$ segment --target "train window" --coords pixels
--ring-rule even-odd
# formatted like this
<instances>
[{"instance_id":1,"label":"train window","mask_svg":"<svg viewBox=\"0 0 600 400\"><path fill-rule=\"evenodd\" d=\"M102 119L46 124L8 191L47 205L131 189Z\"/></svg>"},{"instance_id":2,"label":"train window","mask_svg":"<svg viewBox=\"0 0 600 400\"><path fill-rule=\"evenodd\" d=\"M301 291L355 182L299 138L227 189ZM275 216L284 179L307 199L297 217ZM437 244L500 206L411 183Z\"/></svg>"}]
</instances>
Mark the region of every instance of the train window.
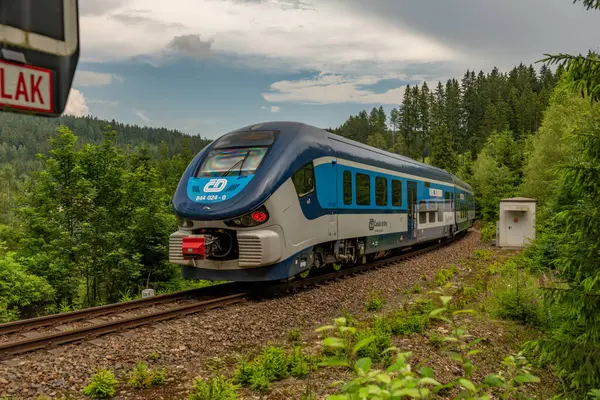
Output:
<instances>
[{"instance_id":1,"label":"train window","mask_svg":"<svg viewBox=\"0 0 600 400\"><path fill-rule=\"evenodd\" d=\"M343 173L343 201L345 205L351 205L352 203L352 174L350 171L346 170Z\"/></svg>"},{"instance_id":2,"label":"train window","mask_svg":"<svg viewBox=\"0 0 600 400\"><path fill-rule=\"evenodd\" d=\"M198 171L196 177L212 177L241 176L249 175L255 173L267 152L268 148L264 147L257 147L253 148L217 149L210 152Z\"/></svg>"},{"instance_id":3,"label":"train window","mask_svg":"<svg viewBox=\"0 0 600 400\"><path fill-rule=\"evenodd\" d=\"M313 192L315 188L314 170L313 163L309 162L299 169L292 177L293 182L299 197L303 197Z\"/></svg>"},{"instance_id":4,"label":"train window","mask_svg":"<svg viewBox=\"0 0 600 400\"><path fill-rule=\"evenodd\" d=\"M426 187L430 187L430 182L424 182L424 186Z\"/></svg>"},{"instance_id":5,"label":"train window","mask_svg":"<svg viewBox=\"0 0 600 400\"><path fill-rule=\"evenodd\" d=\"M398 207L402 206L402 181L392 179L392 206Z\"/></svg>"},{"instance_id":6,"label":"train window","mask_svg":"<svg viewBox=\"0 0 600 400\"><path fill-rule=\"evenodd\" d=\"M370 188L371 188L370 176L362 173L356 173L356 205L371 205L371 192Z\"/></svg>"},{"instance_id":7,"label":"train window","mask_svg":"<svg viewBox=\"0 0 600 400\"><path fill-rule=\"evenodd\" d=\"M436 214L438 214L434 211L430 211L429 214L429 223L433 223L436 222Z\"/></svg>"},{"instance_id":8,"label":"train window","mask_svg":"<svg viewBox=\"0 0 600 400\"><path fill-rule=\"evenodd\" d=\"M446 191L444 197L444 208L446 209L450 209L451 207L451 193L448 191Z\"/></svg>"},{"instance_id":9,"label":"train window","mask_svg":"<svg viewBox=\"0 0 600 400\"><path fill-rule=\"evenodd\" d=\"M376 206L387 206L388 202L388 190L387 179L383 177L376 177L375 184L376 182Z\"/></svg>"},{"instance_id":10,"label":"train window","mask_svg":"<svg viewBox=\"0 0 600 400\"><path fill-rule=\"evenodd\" d=\"M420 212L419 215L419 222L420 224L424 224L427 223L427 212Z\"/></svg>"}]
</instances>

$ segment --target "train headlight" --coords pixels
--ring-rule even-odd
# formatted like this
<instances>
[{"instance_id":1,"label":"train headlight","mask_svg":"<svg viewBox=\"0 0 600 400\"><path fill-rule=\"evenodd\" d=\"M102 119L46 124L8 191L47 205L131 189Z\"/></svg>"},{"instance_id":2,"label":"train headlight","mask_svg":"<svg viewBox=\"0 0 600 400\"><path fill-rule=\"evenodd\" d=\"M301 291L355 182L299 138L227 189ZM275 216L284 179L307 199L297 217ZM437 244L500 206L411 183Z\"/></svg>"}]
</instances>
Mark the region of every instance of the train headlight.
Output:
<instances>
[{"instance_id":1,"label":"train headlight","mask_svg":"<svg viewBox=\"0 0 600 400\"><path fill-rule=\"evenodd\" d=\"M193 227L193 221L182 218L180 216L176 216L176 219L179 227L185 228L189 228Z\"/></svg>"},{"instance_id":2,"label":"train headlight","mask_svg":"<svg viewBox=\"0 0 600 400\"><path fill-rule=\"evenodd\" d=\"M234 227L242 227L240 228L248 227L252 227L260 225L264 223L269 219L269 215L265 207L261 206L260 208L242 216L231 220L223 221L227 226Z\"/></svg>"}]
</instances>

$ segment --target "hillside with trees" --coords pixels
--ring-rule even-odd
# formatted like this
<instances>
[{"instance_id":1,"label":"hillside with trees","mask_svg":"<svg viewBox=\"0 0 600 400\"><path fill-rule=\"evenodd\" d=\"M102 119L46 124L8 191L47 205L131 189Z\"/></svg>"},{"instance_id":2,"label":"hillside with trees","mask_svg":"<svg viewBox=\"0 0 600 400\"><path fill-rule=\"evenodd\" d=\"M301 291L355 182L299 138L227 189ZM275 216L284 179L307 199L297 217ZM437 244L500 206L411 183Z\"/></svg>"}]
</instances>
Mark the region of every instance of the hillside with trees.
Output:
<instances>
[{"instance_id":1,"label":"hillside with trees","mask_svg":"<svg viewBox=\"0 0 600 400\"><path fill-rule=\"evenodd\" d=\"M110 124L119 134L114 143L123 148L143 145L152 156L156 156L161 152L167 152L170 156L184 152L190 152L195 153L210 141L199 136L185 134L179 131L163 128L143 127L135 125L122 124L113 120L109 121L103 120L93 117L83 117L63 116L59 118L44 118L8 113L0 113L0 168L4 165L9 164L13 166L16 174L28 173L40 168L42 164L36 160L36 154L48 154L50 148L49 139L56 135L57 129L64 125L77 134L80 145L87 144L100 144L104 139L104 131L106 126Z\"/></svg>"}]
</instances>

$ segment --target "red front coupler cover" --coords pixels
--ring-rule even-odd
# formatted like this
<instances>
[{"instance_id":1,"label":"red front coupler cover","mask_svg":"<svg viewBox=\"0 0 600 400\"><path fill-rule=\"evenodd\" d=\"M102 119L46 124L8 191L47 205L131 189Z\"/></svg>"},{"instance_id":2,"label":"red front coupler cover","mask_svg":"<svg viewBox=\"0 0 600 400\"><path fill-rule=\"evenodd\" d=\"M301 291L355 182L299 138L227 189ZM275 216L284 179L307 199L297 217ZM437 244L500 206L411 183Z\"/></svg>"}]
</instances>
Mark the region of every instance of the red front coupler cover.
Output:
<instances>
[{"instance_id":1,"label":"red front coupler cover","mask_svg":"<svg viewBox=\"0 0 600 400\"><path fill-rule=\"evenodd\" d=\"M205 258L205 237L184 237L182 245L182 252L184 256L200 257Z\"/></svg>"}]
</instances>

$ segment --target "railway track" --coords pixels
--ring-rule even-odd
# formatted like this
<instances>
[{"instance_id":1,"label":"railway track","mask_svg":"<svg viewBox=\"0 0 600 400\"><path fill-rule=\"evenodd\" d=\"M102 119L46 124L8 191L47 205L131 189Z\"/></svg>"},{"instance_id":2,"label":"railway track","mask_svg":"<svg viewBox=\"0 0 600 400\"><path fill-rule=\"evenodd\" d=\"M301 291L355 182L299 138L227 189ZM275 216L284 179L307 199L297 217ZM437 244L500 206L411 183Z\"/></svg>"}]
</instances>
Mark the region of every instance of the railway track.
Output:
<instances>
[{"instance_id":1,"label":"railway track","mask_svg":"<svg viewBox=\"0 0 600 400\"><path fill-rule=\"evenodd\" d=\"M55 347L63 344L92 339L96 337L170 319L238 303L253 297L265 297L282 295L346 277L363 273L369 270L380 268L435 250L450 243L464 235L434 244L429 243L414 247L402 254L333 272L324 272L302 279L269 285L261 284L226 283L193 290L157 296L47 316L0 324L0 337L10 335L9 340L0 342L0 360L5 360L26 352ZM145 312L106 321L102 321L100 317L127 312L136 310ZM61 327L82 321L87 322L85 326L58 330L54 329L40 334L39 330ZM153 308L175 303L172 307L157 310ZM27 335L27 339L18 339L22 335Z\"/></svg>"}]
</instances>

